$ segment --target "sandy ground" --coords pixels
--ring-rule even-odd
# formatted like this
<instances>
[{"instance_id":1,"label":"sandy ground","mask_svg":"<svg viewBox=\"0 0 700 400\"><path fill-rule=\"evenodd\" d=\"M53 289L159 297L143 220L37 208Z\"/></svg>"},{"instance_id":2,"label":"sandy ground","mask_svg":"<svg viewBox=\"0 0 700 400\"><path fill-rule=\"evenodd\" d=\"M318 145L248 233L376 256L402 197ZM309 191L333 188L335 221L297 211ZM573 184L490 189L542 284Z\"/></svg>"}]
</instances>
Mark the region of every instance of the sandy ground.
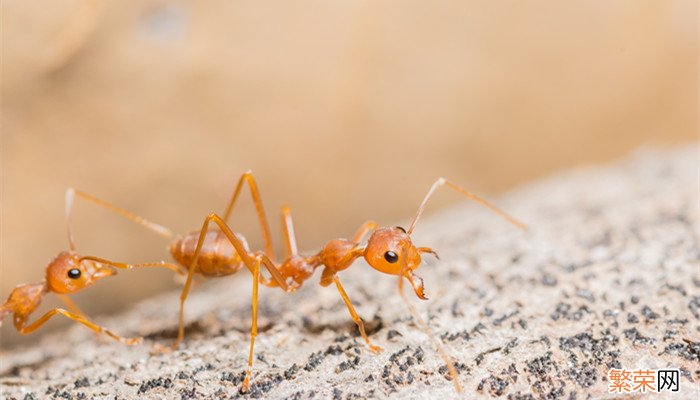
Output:
<instances>
[{"instance_id":1,"label":"sandy ground","mask_svg":"<svg viewBox=\"0 0 700 400\"><path fill-rule=\"evenodd\" d=\"M610 368L680 368L680 394L656 394L649 398L698 398L700 394L700 283L698 233L698 151L696 145L669 151L644 151L612 166L574 170L529 185L502 197L498 203L532 227L526 234L472 204L446 211L420 222L413 239L418 245L435 247L442 260L427 260L418 272L424 278L430 301L412 300L446 346L458 369L464 398L501 397L512 399L609 398L607 373ZM340 275L366 324L372 340L386 350L375 356L364 347L336 290L318 287L314 279L294 295L261 288L261 317L252 390L242 395L238 388L246 367L250 313L250 283L222 279L197 286L187 305L187 340L179 350L169 353L157 352L157 345L171 343L175 335L178 292L155 297L118 316L98 320L121 334L146 337L142 345L127 347L96 336L81 326L44 338L39 345L3 352L0 370L3 399L73 398L82 399L239 398L345 399L362 398L458 398L439 357L425 334L415 324L397 292L394 278L379 275L361 261Z\"/></svg>"}]
</instances>

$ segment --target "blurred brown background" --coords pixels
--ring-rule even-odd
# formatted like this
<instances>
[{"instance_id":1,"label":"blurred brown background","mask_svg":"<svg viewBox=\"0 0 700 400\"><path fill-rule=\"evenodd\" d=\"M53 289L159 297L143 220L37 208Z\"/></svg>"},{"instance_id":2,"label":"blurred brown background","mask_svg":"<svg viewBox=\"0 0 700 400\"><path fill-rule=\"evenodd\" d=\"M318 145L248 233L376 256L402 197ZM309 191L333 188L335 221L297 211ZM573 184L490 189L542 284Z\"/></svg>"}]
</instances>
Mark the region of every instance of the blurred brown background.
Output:
<instances>
[{"instance_id":1,"label":"blurred brown background","mask_svg":"<svg viewBox=\"0 0 700 400\"><path fill-rule=\"evenodd\" d=\"M292 206L301 249L313 250L330 238L348 235L368 217L389 224L409 220L431 182L442 174L480 193L493 194L560 168L613 159L643 144L660 145L697 139L698 9L695 0L655 1L522 2L518 1L333 1L329 2L147 1L139 2L67 0L40 2L2 1L2 215L0 261L0 295L4 299L16 284L42 280L45 263L67 246L63 208L64 189L73 185L183 233L198 227L209 210L221 212L240 173L253 168L277 233L279 207L286 202ZM75 229L79 252L130 262L167 260L166 240L89 204L77 203ZM74 297L91 316L118 310L152 293L176 286L167 271L128 271ZM261 243L248 197L234 214L235 226L257 247ZM2 329L2 346L33 340L19 337L6 319ZM446 191L431 207L463 201ZM56 317L46 328L55 328L65 322ZM58 303L50 296L41 310Z\"/></svg>"}]
</instances>

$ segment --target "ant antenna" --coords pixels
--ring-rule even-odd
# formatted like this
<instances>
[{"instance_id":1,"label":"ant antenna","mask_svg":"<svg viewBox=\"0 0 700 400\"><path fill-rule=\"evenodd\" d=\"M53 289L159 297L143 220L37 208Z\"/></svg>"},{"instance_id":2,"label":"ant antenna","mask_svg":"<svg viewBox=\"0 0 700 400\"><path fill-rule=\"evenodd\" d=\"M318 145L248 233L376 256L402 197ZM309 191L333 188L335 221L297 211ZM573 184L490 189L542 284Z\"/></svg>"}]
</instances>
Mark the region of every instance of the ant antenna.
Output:
<instances>
[{"instance_id":1,"label":"ant antenna","mask_svg":"<svg viewBox=\"0 0 700 400\"><path fill-rule=\"evenodd\" d=\"M487 201L459 186L449 181L442 177L441 177L435 181L420 205L416 215L413 220L407 232L410 236L418 220L421 216L428 201L435 191L440 187L445 185L458 192L465 195L471 199L484 206L514 225L523 230L527 230L526 225L501 210Z\"/></svg>"},{"instance_id":2,"label":"ant antenna","mask_svg":"<svg viewBox=\"0 0 700 400\"><path fill-rule=\"evenodd\" d=\"M67 224L69 242L71 251L75 249L75 244L72 233L71 224L71 218L73 201L75 195L87 201L107 209L120 215L136 223L141 225L166 238L171 238L174 236L173 232L169 229L123 209L79 190L70 187L66 192L65 201Z\"/></svg>"},{"instance_id":3,"label":"ant antenna","mask_svg":"<svg viewBox=\"0 0 700 400\"><path fill-rule=\"evenodd\" d=\"M414 306L407 297L403 289L403 274L399 277L398 286L401 297L408 307L410 312L420 327L423 332L427 334L446 366L453 382L457 393L461 393L461 386L458 380L458 375L452 361L448 357L440 341L435 336L427 324L422 318Z\"/></svg>"}]
</instances>

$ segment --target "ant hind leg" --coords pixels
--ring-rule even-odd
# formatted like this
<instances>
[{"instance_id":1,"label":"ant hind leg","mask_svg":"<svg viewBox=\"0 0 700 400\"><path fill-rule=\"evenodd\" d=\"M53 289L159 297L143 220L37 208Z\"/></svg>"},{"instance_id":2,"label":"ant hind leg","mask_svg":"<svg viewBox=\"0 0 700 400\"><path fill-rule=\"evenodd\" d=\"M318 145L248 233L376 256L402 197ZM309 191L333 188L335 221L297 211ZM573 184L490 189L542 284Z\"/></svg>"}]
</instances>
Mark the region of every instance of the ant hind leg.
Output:
<instances>
[{"instance_id":1,"label":"ant hind leg","mask_svg":"<svg viewBox=\"0 0 700 400\"><path fill-rule=\"evenodd\" d=\"M270 230L263 204L256 182L252 174L252 171L247 171L240 177L233 194L224 212L222 220L226 224L244 184L248 184L258 217L265 245L265 252L270 259L275 260L275 255L271 238Z\"/></svg>"}]
</instances>

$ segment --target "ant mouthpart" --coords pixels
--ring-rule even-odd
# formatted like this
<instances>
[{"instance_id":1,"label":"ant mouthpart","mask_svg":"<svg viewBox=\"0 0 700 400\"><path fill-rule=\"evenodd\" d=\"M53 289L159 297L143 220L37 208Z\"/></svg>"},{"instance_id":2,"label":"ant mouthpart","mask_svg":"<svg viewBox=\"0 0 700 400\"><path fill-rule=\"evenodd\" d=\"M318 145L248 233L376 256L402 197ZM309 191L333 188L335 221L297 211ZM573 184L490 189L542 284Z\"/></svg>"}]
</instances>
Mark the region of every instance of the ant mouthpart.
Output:
<instances>
[{"instance_id":1,"label":"ant mouthpart","mask_svg":"<svg viewBox=\"0 0 700 400\"><path fill-rule=\"evenodd\" d=\"M117 274L117 272L115 269L108 267L99 267L93 275L93 279L98 279L106 277L113 276Z\"/></svg>"},{"instance_id":2,"label":"ant mouthpart","mask_svg":"<svg viewBox=\"0 0 700 400\"><path fill-rule=\"evenodd\" d=\"M422 248L418 248L419 253L427 253L432 255L438 260L440 260L440 258L436 251L430 248L424 247L420 247Z\"/></svg>"}]
</instances>

